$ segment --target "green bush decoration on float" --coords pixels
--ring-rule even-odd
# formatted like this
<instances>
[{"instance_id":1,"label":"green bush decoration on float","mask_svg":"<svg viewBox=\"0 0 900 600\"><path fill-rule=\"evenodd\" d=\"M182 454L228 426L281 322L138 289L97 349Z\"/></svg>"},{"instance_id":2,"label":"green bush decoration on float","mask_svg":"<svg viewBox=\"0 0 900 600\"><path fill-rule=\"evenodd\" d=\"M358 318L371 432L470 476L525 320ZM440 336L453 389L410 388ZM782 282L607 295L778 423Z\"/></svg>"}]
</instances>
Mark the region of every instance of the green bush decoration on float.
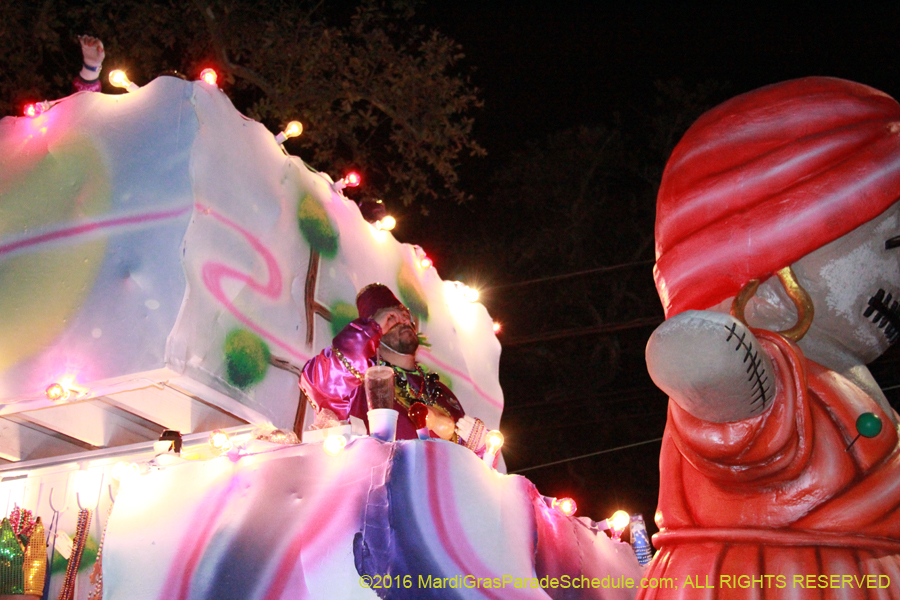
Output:
<instances>
[{"instance_id":1,"label":"green bush decoration on float","mask_svg":"<svg viewBox=\"0 0 900 600\"><path fill-rule=\"evenodd\" d=\"M428 305L417 275L412 267L404 262L398 275L398 286L400 295L400 299L413 315L417 317L422 321L427 321L429 316Z\"/></svg>"},{"instance_id":2,"label":"green bush decoration on float","mask_svg":"<svg viewBox=\"0 0 900 600\"><path fill-rule=\"evenodd\" d=\"M330 325L332 333L332 337L336 336L345 326L358 317L358 312L356 306L345 302L338 301L329 308L332 315Z\"/></svg>"},{"instance_id":3,"label":"green bush decoration on float","mask_svg":"<svg viewBox=\"0 0 900 600\"><path fill-rule=\"evenodd\" d=\"M225 352L227 375L228 382L238 388L245 389L262 380L266 374L271 354L265 342L256 334L244 329L235 329L226 336L225 343Z\"/></svg>"},{"instance_id":4,"label":"green bush decoration on float","mask_svg":"<svg viewBox=\"0 0 900 600\"><path fill-rule=\"evenodd\" d=\"M337 253L339 245L339 236L329 217L325 208L316 198L309 194L305 194L301 200L298 209L298 225L301 233L308 244L322 256L326 258L333 258Z\"/></svg>"}]
</instances>

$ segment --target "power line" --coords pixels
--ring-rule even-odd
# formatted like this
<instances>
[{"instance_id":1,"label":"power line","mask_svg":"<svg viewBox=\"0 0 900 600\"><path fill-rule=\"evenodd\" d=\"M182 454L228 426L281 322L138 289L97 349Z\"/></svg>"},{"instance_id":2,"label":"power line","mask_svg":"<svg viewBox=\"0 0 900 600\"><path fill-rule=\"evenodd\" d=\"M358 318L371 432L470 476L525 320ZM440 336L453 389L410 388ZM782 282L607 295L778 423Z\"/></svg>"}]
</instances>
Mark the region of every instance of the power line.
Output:
<instances>
[{"instance_id":1,"label":"power line","mask_svg":"<svg viewBox=\"0 0 900 600\"><path fill-rule=\"evenodd\" d=\"M661 410L636 414L623 414L613 417L606 416L594 418L589 420L585 419L580 420L576 423L559 423L555 425L540 424L536 424L530 427L526 427L515 430L522 434L526 434L536 431L548 432L565 428L574 431L579 428L592 427L592 428L598 424L607 424L626 419L634 419L646 417L665 417L668 413L667 407L663 406Z\"/></svg>"},{"instance_id":2,"label":"power line","mask_svg":"<svg viewBox=\"0 0 900 600\"><path fill-rule=\"evenodd\" d=\"M528 467L509 472L509 474L518 474L529 471L574 461L603 454L645 445L661 441L662 437L652 439L607 449L564 459L541 464ZM900 385L884 388L884 391L900 388Z\"/></svg>"},{"instance_id":3,"label":"power line","mask_svg":"<svg viewBox=\"0 0 900 600\"><path fill-rule=\"evenodd\" d=\"M665 319L660 316L635 319L627 322L603 324L591 326L573 328L542 333L502 341L504 347L520 345L543 341L593 334L599 334L658 325Z\"/></svg>"},{"instance_id":4,"label":"power line","mask_svg":"<svg viewBox=\"0 0 900 600\"><path fill-rule=\"evenodd\" d=\"M575 407L587 404L599 407L606 407L624 402L629 402L643 398L655 400L659 398L653 394L664 394L655 386L643 386L586 395L582 388L565 388L561 390L556 390L544 395L542 400L525 404L518 404L504 405L504 414L507 415L511 412L540 408L552 408L564 403L568 407ZM572 398L577 398L578 402L573 403ZM603 401L609 399L612 401Z\"/></svg>"},{"instance_id":5,"label":"power line","mask_svg":"<svg viewBox=\"0 0 900 600\"><path fill-rule=\"evenodd\" d=\"M656 260L646 260L594 268L566 274L550 276L528 280L507 284L502 284L490 286L489 290L505 289L525 286L533 284L570 278L589 274L598 273L611 272L619 270L638 266L653 265Z\"/></svg>"},{"instance_id":6,"label":"power line","mask_svg":"<svg viewBox=\"0 0 900 600\"><path fill-rule=\"evenodd\" d=\"M533 466L509 472L509 474L517 474L549 466L560 464L616 451L644 445L660 441L664 438L660 437L653 439L616 447L595 452L578 456L560 460Z\"/></svg>"}]
</instances>

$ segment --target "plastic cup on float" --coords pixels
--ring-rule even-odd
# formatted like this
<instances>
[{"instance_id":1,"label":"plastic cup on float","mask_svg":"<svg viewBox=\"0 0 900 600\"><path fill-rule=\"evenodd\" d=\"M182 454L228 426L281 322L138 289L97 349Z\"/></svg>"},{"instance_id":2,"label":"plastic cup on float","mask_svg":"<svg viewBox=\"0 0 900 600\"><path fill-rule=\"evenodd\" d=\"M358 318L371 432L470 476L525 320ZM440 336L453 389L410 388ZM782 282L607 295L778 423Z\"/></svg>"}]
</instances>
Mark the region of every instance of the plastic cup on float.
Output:
<instances>
[{"instance_id":1,"label":"plastic cup on float","mask_svg":"<svg viewBox=\"0 0 900 600\"><path fill-rule=\"evenodd\" d=\"M369 433L374 437L383 441L390 442L395 441L398 412L393 408L394 400L394 373L390 367L375 365L367 369L365 375L365 388L368 407Z\"/></svg>"},{"instance_id":2,"label":"plastic cup on float","mask_svg":"<svg viewBox=\"0 0 900 600\"><path fill-rule=\"evenodd\" d=\"M389 442L394 442L396 439L396 432L397 422L399 414L396 410L387 408L377 409L369 410L367 414L369 423L369 432L371 436L382 441Z\"/></svg>"},{"instance_id":3,"label":"plastic cup on float","mask_svg":"<svg viewBox=\"0 0 900 600\"><path fill-rule=\"evenodd\" d=\"M394 402L394 374L392 368L385 366L372 366L367 369L365 373L365 388L367 401L369 410L384 409L392 409Z\"/></svg>"}]
</instances>

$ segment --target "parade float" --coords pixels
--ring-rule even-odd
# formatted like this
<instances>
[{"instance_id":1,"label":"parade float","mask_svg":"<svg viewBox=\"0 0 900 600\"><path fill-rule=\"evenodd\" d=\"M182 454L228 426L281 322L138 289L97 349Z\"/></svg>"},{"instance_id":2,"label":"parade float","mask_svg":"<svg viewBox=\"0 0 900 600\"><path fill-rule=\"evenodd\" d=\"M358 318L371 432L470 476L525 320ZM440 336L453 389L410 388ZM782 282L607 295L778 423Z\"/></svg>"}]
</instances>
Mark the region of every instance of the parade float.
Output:
<instances>
[{"instance_id":1,"label":"parade float","mask_svg":"<svg viewBox=\"0 0 900 600\"><path fill-rule=\"evenodd\" d=\"M462 283L442 280L421 247L397 243L384 221L368 222L342 191L359 177L343 173L336 180L282 150L289 129L277 136L237 112L215 82L162 77L124 94L83 93L30 107L27 116L0 119L0 509L6 517L0 537L0 595L69 599L486 598L633 598L643 571L630 545L608 535L609 523L572 515L572 503L542 496L526 478L504 475L503 462L484 461L462 446L434 440L379 441L354 422L303 436L315 417L298 389L298 370L356 315L355 293L371 281L388 284L418 320L431 346L418 356L489 429L498 429L504 399L497 379L500 347L487 312Z\"/></svg>"}]
</instances>

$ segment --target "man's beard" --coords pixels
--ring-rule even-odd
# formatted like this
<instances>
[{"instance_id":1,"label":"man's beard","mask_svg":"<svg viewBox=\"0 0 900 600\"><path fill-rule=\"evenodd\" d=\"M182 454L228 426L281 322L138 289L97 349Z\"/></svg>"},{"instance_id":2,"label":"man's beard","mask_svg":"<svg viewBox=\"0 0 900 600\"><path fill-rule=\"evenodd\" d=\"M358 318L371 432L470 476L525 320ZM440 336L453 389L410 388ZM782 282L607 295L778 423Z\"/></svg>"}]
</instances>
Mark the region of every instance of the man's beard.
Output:
<instances>
[{"instance_id":1,"label":"man's beard","mask_svg":"<svg viewBox=\"0 0 900 600\"><path fill-rule=\"evenodd\" d=\"M415 354L419 345L419 340L415 330L411 326L404 324L397 324L381 337L383 342L389 349L402 354Z\"/></svg>"}]
</instances>

